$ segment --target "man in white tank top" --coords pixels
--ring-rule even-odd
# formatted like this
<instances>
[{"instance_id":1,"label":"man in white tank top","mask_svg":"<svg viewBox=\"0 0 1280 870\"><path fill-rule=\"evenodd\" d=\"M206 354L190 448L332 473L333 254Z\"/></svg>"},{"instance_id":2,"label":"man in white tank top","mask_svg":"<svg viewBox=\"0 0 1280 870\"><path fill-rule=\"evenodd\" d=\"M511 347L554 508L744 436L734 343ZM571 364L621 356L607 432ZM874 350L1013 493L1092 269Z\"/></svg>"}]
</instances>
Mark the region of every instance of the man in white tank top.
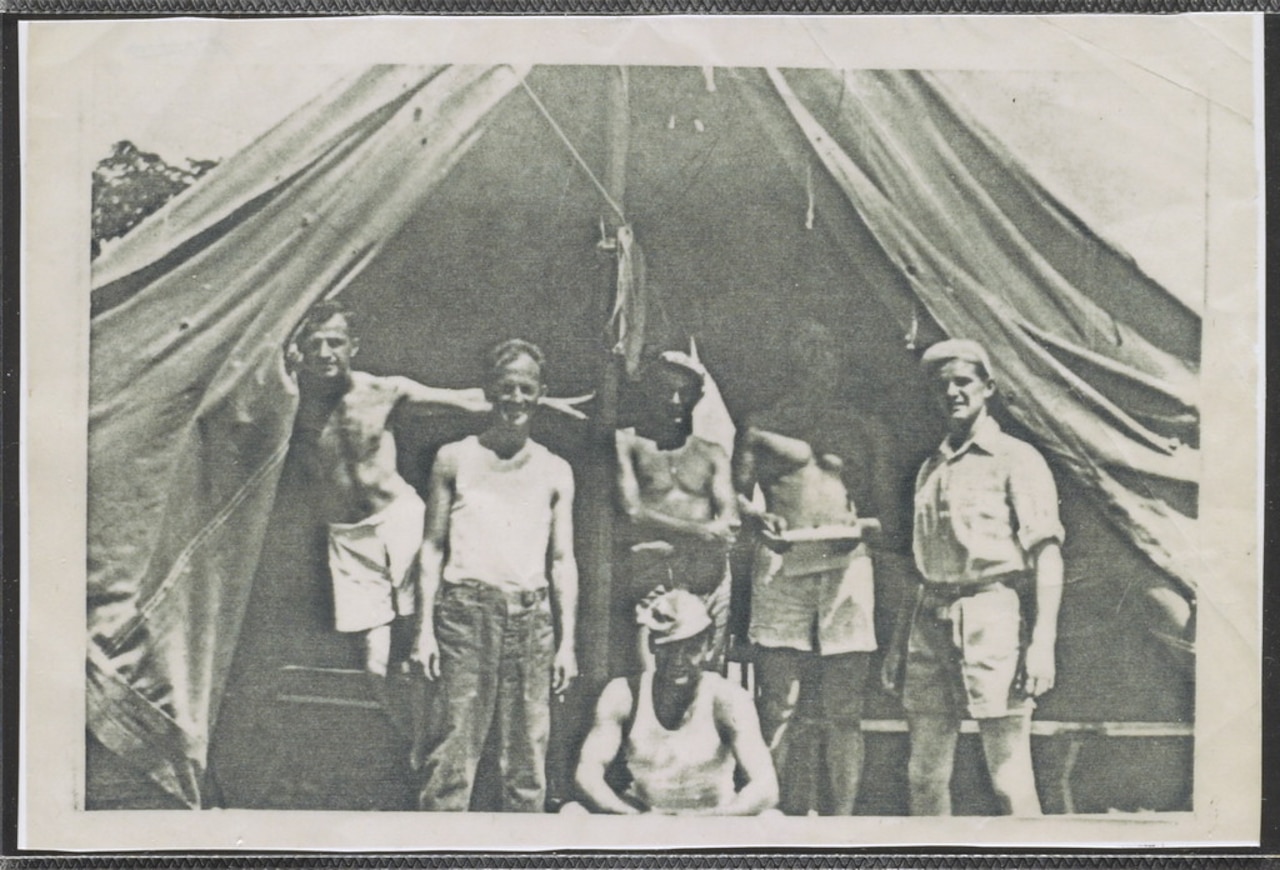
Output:
<instances>
[{"instance_id":1,"label":"man in white tank top","mask_svg":"<svg viewBox=\"0 0 1280 870\"><path fill-rule=\"evenodd\" d=\"M590 811L615 814L754 815L773 809L778 797L778 786L769 751L762 736L752 699L744 689L702 666L709 650L713 622L701 598L683 589L659 590L637 608L638 621L647 629L656 665L637 677L614 679L605 687L597 705L595 722L583 744L575 779L584 804L567 804L561 812ZM616 789L608 780L609 767L620 755L631 781ZM740 769L746 784L735 790L735 769Z\"/></svg>"},{"instance_id":2,"label":"man in white tank top","mask_svg":"<svg viewBox=\"0 0 1280 870\"><path fill-rule=\"evenodd\" d=\"M569 464L529 438L532 415L544 393L542 351L527 342L512 339L492 351L487 396L495 408L487 431L444 446L438 453L428 485L426 533L419 559L422 623L413 655L437 691L444 718L421 768L425 778L419 797L419 808L430 811L467 811L487 736L497 728L502 811L543 812L551 693L562 693L577 674L574 646L578 574L572 548L573 476Z\"/></svg>"}]
</instances>

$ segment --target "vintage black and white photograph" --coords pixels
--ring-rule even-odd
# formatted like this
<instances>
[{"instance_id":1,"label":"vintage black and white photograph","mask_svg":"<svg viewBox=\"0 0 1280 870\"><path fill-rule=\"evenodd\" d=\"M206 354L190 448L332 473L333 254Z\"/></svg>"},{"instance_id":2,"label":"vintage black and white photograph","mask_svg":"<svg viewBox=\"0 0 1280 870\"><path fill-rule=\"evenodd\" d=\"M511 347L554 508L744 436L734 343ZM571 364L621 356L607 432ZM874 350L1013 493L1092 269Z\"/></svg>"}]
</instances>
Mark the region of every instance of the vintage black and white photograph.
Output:
<instances>
[{"instance_id":1,"label":"vintage black and white photograph","mask_svg":"<svg viewBox=\"0 0 1280 870\"><path fill-rule=\"evenodd\" d=\"M128 21L25 25L25 148L30 170L25 289L29 384L53 383L27 406L26 835L32 845L348 848L834 844L1247 842L1257 837L1259 597L1259 19L1234 17L578 22L342 21Z\"/></svg>"}]
</instances>

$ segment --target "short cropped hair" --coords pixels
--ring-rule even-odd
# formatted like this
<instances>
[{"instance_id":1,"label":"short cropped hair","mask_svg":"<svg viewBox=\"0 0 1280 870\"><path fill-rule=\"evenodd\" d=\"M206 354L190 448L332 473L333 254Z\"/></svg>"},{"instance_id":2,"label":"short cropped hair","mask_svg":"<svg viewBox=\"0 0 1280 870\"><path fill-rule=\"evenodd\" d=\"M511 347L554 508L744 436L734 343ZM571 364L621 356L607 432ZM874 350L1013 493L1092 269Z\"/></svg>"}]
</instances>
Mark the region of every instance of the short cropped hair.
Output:
<instances>
[{"instance_id":1,"label":"short cropped hair","mask_svg":"<svg viewBox=\"0 0 1280 870\"><path fill-rule=\"evenodd\" d=\"M536 345L523 339L513 338L504 341L494 346L488 353L486 359L487 373L490 380L496 378L507 365L523 356L528 357L538 365L540 373L545 373L545 358L541 349Z\"/></svg>"},{"instance_id":2,"label":"short cropped hair","mask_svg":"<svg viewBox=\"0 0 1280 870\"><path fill-rule=\"evenodd\" d=\"M295 333L296 340L303 340L335 316L342 316L346 323L349 335L355 337L358 333L358 318L354 310L344 303L334 299L319 301L306 312Z\"/></svg>"}]
</instances>

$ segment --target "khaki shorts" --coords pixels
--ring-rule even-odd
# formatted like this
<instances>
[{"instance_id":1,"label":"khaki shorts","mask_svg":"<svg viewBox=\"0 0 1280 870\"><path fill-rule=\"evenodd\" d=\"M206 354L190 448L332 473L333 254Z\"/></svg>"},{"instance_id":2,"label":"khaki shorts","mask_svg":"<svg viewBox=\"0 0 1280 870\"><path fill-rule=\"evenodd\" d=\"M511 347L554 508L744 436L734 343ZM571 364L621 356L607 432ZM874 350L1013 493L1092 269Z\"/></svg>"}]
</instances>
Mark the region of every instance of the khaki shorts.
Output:
<instances>
[{"instance_id":1,"label":"khaki shorts","mask_svg":"<svg viewBox=\"0 0 1280 870\"><path fill-rule=\"evenodd\" d=\"M824 655L874 651L877 647L874 619L875 584L873 563L868 548L863 544L838 560L835 566L811 572L811 565L796 565L788 555L780 555L761 545L757 549L753 569L749 639L760 646L818 652Z\"/></svg>"},{"instance_id":2,"label":"khaki shorts","mask_svg":"<svg viewBox=\"0 0 1280 870\"><path fill-rule=\"evenodd\" d=\"M1021 673L1023 642L1023 624L1018 592L999 582L947 601L926 590L916 608L908 639L902 704L909 713L953 715L959 717L996 718L1026 713L1034 707L1034 700L1022 694Z\"/></svg>"},{"instance_id":3,"label":"khaki shorts","mask_svg":"<svg viewBox=\"0 0 1280 870\"><path fill-rule=\"evenodd\" d=\"M334 595L335 629L340 632L363 631L392 622L397 617L415 612L415 592L412 571L423 539L425 506L416 491L406 485L406 489L381 511L357 523L329 525L329 563Z\"/></svg>"}]
</instances>

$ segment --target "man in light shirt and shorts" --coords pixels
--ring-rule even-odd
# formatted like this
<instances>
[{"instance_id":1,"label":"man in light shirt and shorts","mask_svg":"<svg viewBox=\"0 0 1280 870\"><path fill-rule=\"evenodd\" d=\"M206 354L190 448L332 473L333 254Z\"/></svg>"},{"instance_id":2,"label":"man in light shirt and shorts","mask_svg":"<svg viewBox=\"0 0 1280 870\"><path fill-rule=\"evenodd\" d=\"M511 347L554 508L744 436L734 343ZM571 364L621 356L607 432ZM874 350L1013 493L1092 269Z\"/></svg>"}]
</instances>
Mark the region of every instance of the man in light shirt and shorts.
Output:
<instances>
[{"instance_id":1,"label":"man in light shirt and shorts","mask_svg":"<svg viewBox=\"0 0 1280 870\"><path fill-rule=\"evenodd\" d=\"M990 359L981 344L966 340L946 340L928 349L921 360L948 424L949 435L921 468L915 484L913 547L916 564L924 580L908 624L902 694L908 717L911 748L908 771L912 815L950 815L950 785L957 737L963 717L977 719L992 787L1004 814L1029 816L1041 814L1030 750L1030 720L1035 698L1053 688L1058 614L1064 580L1056 485L1047 463L1034 447L1004 433L988 411L995 390ZM1031 606L1024 608L1020 592Z\"/></svg>"}]
</instances>

